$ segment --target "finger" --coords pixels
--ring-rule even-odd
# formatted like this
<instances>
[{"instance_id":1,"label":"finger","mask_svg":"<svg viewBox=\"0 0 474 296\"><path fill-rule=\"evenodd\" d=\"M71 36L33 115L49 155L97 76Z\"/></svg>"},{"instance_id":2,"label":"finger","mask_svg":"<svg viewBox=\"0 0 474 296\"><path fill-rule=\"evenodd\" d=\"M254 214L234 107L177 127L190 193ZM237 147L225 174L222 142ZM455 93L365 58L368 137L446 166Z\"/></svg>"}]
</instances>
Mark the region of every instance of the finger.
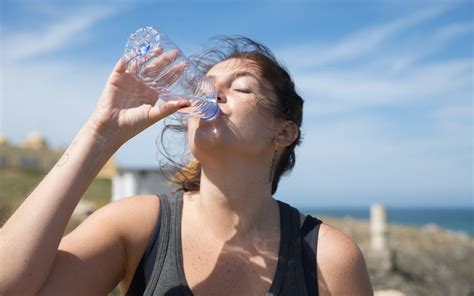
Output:
<instances>
[{"instance_id":1,"label":"finger","mask_svg":"<svg viewBox=\"0 0 474 296\"><path fill-rule=\"evenodd\" d=\"M187 64L186 62L182 62L172 68L156 81L156 85L159 87L168 87L170 86L179 79L186 68Z\"/></svg>"},{"instance_id":2,"label":"finger","mask_svg":"<svg viewBox=\"0 0 474 296\"><path fill-rule=\"evenodd\" d=\"M165 72L162 76L150 76L150 78L148 78L144 79L144 82L152 88L158 91L162 89L167 89L180 78L182 74L186 68L188 63L184 61L172 67L169 71Z\"/></svg>"},{"instance_id":3,"label":"finger","mask_svg":"<svg viewBox=\"0 0 474 296\"><path fill-rule=\"evenodd\" d=\"M162 54L164 50L164 49L159 47L157 48L156 48L151 51L151 55L154 56L154 55L158 56Z\"/></svg>"},{"instance_id":4,"label":"finger","mask_svg":"<svg viewBox=\"0 0 474 296\"><path fill-rule=\"evenodd\" d=\"M129 72L138 74L139 69L141 68L144 63L146 67L146 62L149 61L162 54L163 50L163 48L155 48L149 53L143 56L137 55L135 52L131 51L127 52L122 58L122 62L124 65L125 69Z\"/></svg>"},{"instance_id":5,"label":"finger","mask_svg":"<svg viewBox=\"0 0 474 296\"><path fill-rule=\"evenodd\" d=\"M180 54L179 50L173 50L153 58L146 62L145 66L141 72L141 76L144 77L156 77L163 71L171 64L180 56Z\"/></svg>"},{"instance_id":6,"label":"finger","mask_svg":"<svg viewBox=\"0 0 474 296\"><path fill-rule=\"evenodd\" d=\"M153 123L154 123L174 113L180 109L185 108L190 106L190 102L186 100L176 100L174 101L169 101L157 106L154 106L150 109L149 114L149 120Z\"/></svg>"},{"instance_id":7,"label":"finger","mask_svg":"<svg viewBox=\"0 0 474 296\"><path fill-rule=\"evenodd\" d=\"M138 76L138 74L140 67L141 63L139 59L137 58L130 60L127 65L127 70L128 72Z\"/></svg>"}]
</instances>

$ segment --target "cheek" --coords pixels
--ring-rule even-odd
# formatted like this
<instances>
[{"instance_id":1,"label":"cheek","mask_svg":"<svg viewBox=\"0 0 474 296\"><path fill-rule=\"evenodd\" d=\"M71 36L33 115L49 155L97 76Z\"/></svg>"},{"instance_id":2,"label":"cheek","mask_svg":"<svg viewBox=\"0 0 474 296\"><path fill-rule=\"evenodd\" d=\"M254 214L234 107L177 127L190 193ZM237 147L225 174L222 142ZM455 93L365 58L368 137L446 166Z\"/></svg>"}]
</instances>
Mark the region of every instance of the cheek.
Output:
<instances>
[{"instance_id":1,"label":"cheek","mask_svg":"<svg viewBox=\"0 0 474 296\"><path fill-rule=\"evenodd\" d=\"M248 145L267 145L272 142L272 140L275 135L274 119L261 111L253 108L239 114L239 116L235 119L235 123L238 128L242 141L243 142Z\"/></svg>"}]
</instances>

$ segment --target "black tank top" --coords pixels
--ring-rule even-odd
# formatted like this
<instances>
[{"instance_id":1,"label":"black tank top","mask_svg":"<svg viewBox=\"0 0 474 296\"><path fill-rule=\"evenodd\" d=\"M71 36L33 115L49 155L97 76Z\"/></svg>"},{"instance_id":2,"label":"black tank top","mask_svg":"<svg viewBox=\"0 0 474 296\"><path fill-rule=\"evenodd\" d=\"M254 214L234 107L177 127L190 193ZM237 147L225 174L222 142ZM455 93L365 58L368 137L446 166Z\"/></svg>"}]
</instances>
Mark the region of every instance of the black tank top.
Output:
<instances>
[{"instance_id":1,"label":"black tank top","mask_svg":"<svg viewBox=\"0 0 474 296\"><path fill-rule=\"evenodd\" d=\"M185 279L181 246L181 218L183 198L183 192L160 195L161 204L159 217L147 248L138 266L126 295L128 296L145 295L156 296L193 295ZM266 295L318 295L316 263L317 238L320 225L322 221L309 215L306 216L303 224L300 229L300 215L298 209L278 200L280 215L280 228L281 234L277 267L271 286ZM242 295L245 295L245 290L242 290Z\"/></svg>"}]
</instances>

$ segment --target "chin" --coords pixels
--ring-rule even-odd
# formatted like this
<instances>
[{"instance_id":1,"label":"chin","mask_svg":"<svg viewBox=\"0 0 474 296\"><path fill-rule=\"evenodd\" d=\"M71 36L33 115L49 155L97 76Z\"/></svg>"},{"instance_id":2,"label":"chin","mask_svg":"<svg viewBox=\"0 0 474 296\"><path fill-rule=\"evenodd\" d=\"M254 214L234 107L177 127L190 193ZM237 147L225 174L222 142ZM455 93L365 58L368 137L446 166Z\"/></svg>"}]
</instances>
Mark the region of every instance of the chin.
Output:
<instances>
[{"instance_id":1,"label":"chin","mask_svg":"<svg viewBox=\"0 0 474 296\"><path fill-rule=\"evenodd\" d=\"M217 159L221 157L228 157L229 153L235 148L235 136L231 132L221 125L215 124L201 120L200 120L199 124L194 128L190 125L188 136L188 140L190 151L197 160L202 161L208 158Z\"/></svg>"}]
</instances>

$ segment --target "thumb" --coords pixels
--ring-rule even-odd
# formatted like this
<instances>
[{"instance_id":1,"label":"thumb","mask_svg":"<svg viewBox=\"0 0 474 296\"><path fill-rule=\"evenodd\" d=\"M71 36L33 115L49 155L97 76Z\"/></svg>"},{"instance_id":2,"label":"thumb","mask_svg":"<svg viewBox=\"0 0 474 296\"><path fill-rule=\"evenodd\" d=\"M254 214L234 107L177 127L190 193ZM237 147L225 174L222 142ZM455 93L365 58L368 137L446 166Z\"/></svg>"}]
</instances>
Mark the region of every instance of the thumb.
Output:
<instances>
[{"instance_id":1,"label":"thumb","mask_svg":"<svg viewBox=\"0 0 474 296\"><path fill-rule=\"evenodd\" d=\"M169 101L164 103L157 106L156 105L151 108L149 112L149 120L153 123L155 123L160 120L174 113L180 109L185 108L190 106L190 102L186 100L178 100L176 101Z\"/></svg>"}]
</instances>

